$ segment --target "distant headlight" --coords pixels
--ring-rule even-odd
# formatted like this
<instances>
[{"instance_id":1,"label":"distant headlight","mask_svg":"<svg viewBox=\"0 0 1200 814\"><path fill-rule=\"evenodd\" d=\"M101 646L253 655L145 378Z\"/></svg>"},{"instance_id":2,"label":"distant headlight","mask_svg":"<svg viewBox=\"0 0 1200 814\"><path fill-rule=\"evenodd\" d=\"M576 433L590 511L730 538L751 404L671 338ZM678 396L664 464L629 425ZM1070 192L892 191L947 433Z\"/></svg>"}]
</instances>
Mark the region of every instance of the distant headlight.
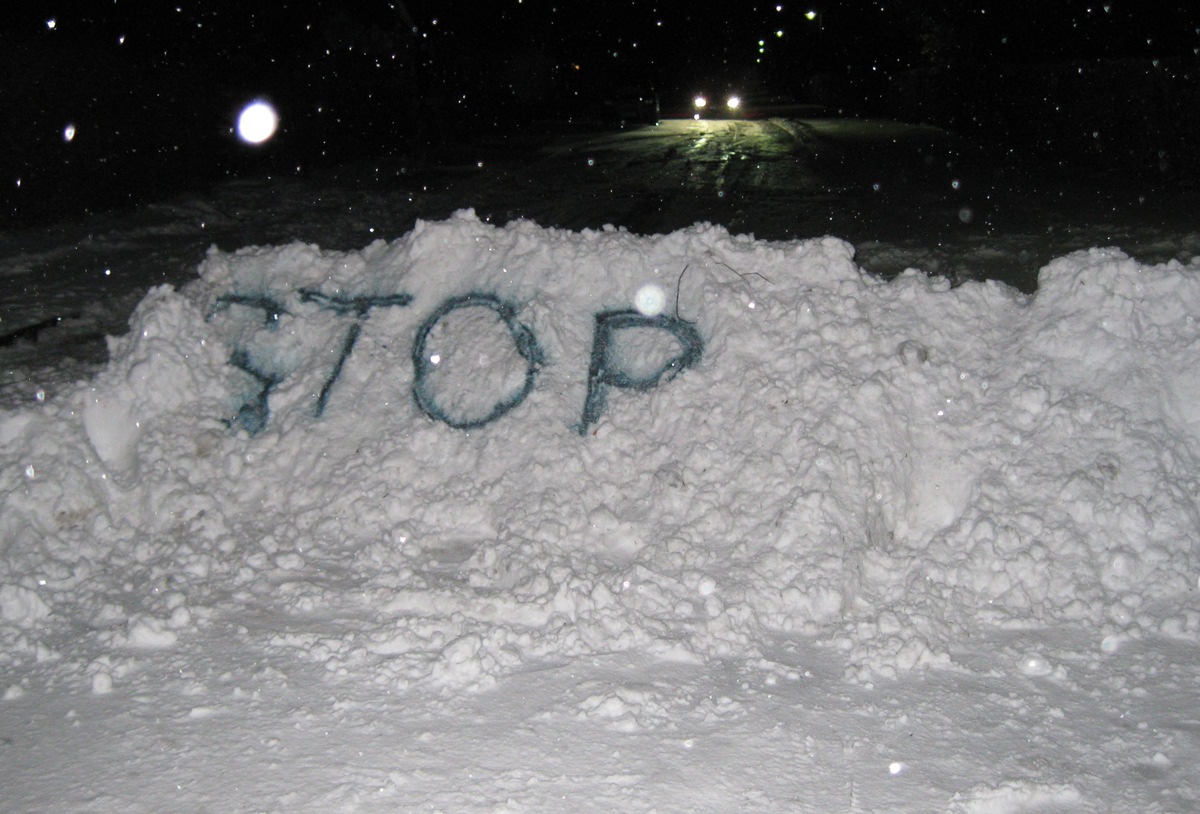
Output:
<instances>
[{"instance_id":1,"label":"distant headlight","mask_svg":"<svg viewBox=\"0 0 1200 814\"><path fill-rule=\"evenodd\" d=\"M727 103L727 107L731 110L736 110L740 108L741 102L740 97L736 95L728 97Z\"/></svg>"},{"instance_id":2,"label":"distant headlight","mask_svg":"<svg viewBox=\"0 0 1200 814\"><path fill-rule=\"evenodd\" d=\"M704 109L707 105L707 99L704 95L700 95L695 97L693 101L694 107L698 109Z\"/></svg>"}]
</instances>

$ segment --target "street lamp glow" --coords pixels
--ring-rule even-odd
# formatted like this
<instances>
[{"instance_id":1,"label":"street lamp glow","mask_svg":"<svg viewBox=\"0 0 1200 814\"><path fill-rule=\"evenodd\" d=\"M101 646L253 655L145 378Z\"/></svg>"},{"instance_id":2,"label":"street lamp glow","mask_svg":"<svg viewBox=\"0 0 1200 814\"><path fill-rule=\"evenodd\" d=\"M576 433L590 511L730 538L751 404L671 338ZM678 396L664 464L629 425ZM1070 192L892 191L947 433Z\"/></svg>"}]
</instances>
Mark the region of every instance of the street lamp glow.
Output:
<instances>
[{"instance_id":1,"label":"street lamp glow","mask_svg":"<svg viewBox=\"0 0 1200 814\"><path fill-rule=\"evenodd\" d=\"M815 20L818 15L816 11L811 10L805 13L804 17L810 21Z\"/></svg>"}]
</instances>

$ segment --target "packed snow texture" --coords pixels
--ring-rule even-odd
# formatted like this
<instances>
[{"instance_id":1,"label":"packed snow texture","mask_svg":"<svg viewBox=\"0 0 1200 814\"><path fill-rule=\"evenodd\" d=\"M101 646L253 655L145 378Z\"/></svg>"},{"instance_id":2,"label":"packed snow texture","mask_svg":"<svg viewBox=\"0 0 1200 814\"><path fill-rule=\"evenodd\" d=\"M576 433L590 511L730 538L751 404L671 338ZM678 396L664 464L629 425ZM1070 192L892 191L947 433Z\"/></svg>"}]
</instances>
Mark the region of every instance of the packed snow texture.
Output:
<instances>
[{"instance_id":1,"label":"packed snow texture","mask_svg":"<svg viewBox=\"0 0 1200 814\"><path fill-rule=\"evenodd\" d=\"M1032 297L992 282L955 286L912 270L887 283L861 272L850 245L832 238L770 244L707 225L647 238L616 229L567 233L520 221L497 228L464 211L443 222L421 222L405 237L344 254L302 244L210 252L193 284L152 289L135 311L128 334L110 340L110 362L91 382L0 417L0 678L11 700L33 690L34 665L51 664L54 681L106 695L135 680L141 653L176 649L233 619L230 637L276 660L317 666L330 684L366 681L386 693L419 693L432 708L539 669L622 655L713 673L731 662L761 666L772 682L796 680L802 669L775 658L783 641L838 653L842 684L865 689L912 674L970 670L955 654L982 631L1071 628L1110 654L1146 636L1200 644L1200 566L1200 276L1195 265L1144 266L1114 248L1078 252L1048 264ZM579 692L576 717L628 731L731 715L738 698L658 690L651 684ZM981 787L915 811L1092 811L1076 787ZM655 324L621 332L609 365L658 384L640 389L595 381L596 315L627 311ZM457 417L487 419L461 430L425 410L414 392L422 359L432 400ZM1030 679L1063 674L1052 657L1030 650L1012 668ZM695 364L671 366L687 344L665 326L690 325L703 342ZM589 390L606 389L596 421L584 421Z\"/></svg>"}]
</instances>

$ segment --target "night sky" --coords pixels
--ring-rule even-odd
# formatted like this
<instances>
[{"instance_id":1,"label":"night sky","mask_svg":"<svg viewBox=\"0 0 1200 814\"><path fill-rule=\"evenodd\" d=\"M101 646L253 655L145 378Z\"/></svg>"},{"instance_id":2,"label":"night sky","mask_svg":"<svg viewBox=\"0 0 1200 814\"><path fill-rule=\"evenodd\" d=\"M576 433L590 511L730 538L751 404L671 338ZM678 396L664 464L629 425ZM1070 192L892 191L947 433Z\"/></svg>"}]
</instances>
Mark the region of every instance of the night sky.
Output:
<instances>
[{"instance_id":1,"label":"night sky","mask_svg":"<svg viewBox=\"0 0 1200 814\"><path fill-rule=\"evenodd\" d=\"M127 198L143 187L337 161L350 156L400 151L488 128L501 129L541 119L585 118L609 94L626 87L651 87L663 95L664 107L699 84L723 83L802 98L813 75L869 70L891 72L919 69L986 71L998 65L1076 60L1166 60L1194 68L1200 48L1200 4L1065 0L954 3L875 0L831 0L822 4L640 0L492 0L481 2L354 0L162 2L158 0L50 0L7 11L0 27L0 107L8 118L0 142L5 209L17 219L58 194L97 199L103 189ZM252 148L238 142L231 129L239 108L253 98L268 98L280 112L282 129L268 146Z\"/></svg>"}]
</instances>

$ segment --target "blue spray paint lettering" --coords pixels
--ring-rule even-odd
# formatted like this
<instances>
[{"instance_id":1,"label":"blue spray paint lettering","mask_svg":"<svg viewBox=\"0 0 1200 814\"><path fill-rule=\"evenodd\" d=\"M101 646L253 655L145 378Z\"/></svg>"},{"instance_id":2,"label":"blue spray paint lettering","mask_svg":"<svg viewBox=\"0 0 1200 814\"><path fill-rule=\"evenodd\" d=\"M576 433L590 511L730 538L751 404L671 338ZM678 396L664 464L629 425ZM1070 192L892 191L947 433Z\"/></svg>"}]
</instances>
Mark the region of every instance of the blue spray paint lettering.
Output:
<instances>
[{"instance_id":1,"label":"blue spray paint lettering","mask_svg":"<svg viewBox=\"0 0 1200 814\"><path fill-rule=\"evenodd\" d=\"M698 363L703 353L703 342L694 325L677 317L664 315L648 316L634 310L606 311L595 316L595 329L589 369L587 394L581 419L576 428L580 435L586 435L587 429L598 420L603 411L608 389L612 387L642 391L653 389L665 378L669 380L682 371ZM614 345L618 332L629 330L660 330L669 333L680 345L679 352L663 361L659 366L641 371L629 370Z\"/></svg>"},{"instance_id":2,"label":"blue spray paint lettering","mask_svg":"<svg viewBox=\"0 0 1200 814\"><path fill-rule=\"evenodd\" d=\"M491 423L521 404L533 389L537 374L544 361L544 355L531 329L516 319L518 306L490 294L472 293L449 299L442 303L418 329L412 353L414 372L413 393L418 408L426 415L457 429L475 429ZM455 310L478 307L492 310L505 325L517 352L525 361L526 367L522 387L497 400L487 414L475 416L454 416L440 404L430 381L435 365L426 349L430 334L441 320Z\"/></svg>"},{"instance_id":3,"label":"blue spray paint lettering","mask_svg":"<svg viewBox=\"0 0 1200 814\"><path fill-rule=\"evenodd\" d=\"M271 390L285 377L266 370L253 359L249 349L235 345L227 363L247 373L255 382L258 389L249 394L233 418L226 421L229 426L242 428L251 435L261 432L269 421L269 397ZM261 310L263 314L263 324L268 330L275 331L278 327L280 316L288 313L283 305L269 296L255 295L228 294L217 298L207 316L208 320L233 306L239 306Z\"/></svg>"},{"instance_id":4,"label":"blue spray paint lettering","mask_svg":"<svg viewBox=\"0 0 1200 814\"><path fill-rule=\"evenodd\" d=\"M474 429L490 424L520 405L532 391L546 358L531 328L517 320L518 305L492 294L472 293L444 300L419 327L412 351L414 398L419 411L456 429ZM632 309L596 313L584 408L576 429L582 436L602 416L609 388L648 391L698 363L703 353L703 340L693 324L676 316L647 316ZM497 399L488 410L475 415L454 415L441 403L431 381L434 366L427 349L431 333L448 314L465 308L489 308L503 324L526 368L521 386ZM317 396L315 415L320 418L327 408L329 397L360 337L372 308L408 306L413 301L410 294L378 296L345 296L325 294L314 289L298 289L299 301L354 319L343 338L336 359ZM227 424L253 435L263 431L270 419L270 394L289 374L274 368L247 347L236 343L227 364L247 373L255 385ZM262 327L276 332L281 316L291 314L279 300L267 295L227 294L216 299L208 318L236 306L262 311ZM666 333L679 349L662 360L662 353L648 353L653 362L629 359L621 350L619 338L637 331Z\"/></svg>"},{"instance_id":5,"label":"blue spray paint lettering","mask_svg":"<svg viewBox=\"0 0 1200 814\"><path fill-rule=\"evenodd\" d=\"M334 295L327 295L312 289L303 288L298 290L302 302L312 302L339 315L352 315L357 319L349 328L343 341L339 355L318 396L315 413L318 418L322 416L327 405L330 391L337 380L361 333L363 323L367 319L370 309L377 307L407 306L412 300L412 296L404 293L384 296L368 296L342 297Z\"/></svg>"}]
</instances>

